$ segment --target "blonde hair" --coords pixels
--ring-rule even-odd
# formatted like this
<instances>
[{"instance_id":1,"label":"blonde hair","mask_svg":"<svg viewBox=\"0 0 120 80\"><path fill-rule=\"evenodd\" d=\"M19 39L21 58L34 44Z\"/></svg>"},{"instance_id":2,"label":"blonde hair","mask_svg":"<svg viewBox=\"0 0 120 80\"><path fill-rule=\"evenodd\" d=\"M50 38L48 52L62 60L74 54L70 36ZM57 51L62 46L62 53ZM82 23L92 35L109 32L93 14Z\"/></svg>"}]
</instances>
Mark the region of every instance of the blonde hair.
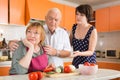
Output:
<instances>
[{"instance_id":1,"label":"blonde hair","mask_svg":"<svg viewBox=\"0 0 120 80\"><path fill-rule=\"evenodd\" d=\"M41 23L39 22L32 22L28 23L26 31L27 34L28 29L32 28L36 28L38 30L36 31L40 33L40 40L39 45L44 45L45 35L45 31Z\"/></svg>"}]
</instances>

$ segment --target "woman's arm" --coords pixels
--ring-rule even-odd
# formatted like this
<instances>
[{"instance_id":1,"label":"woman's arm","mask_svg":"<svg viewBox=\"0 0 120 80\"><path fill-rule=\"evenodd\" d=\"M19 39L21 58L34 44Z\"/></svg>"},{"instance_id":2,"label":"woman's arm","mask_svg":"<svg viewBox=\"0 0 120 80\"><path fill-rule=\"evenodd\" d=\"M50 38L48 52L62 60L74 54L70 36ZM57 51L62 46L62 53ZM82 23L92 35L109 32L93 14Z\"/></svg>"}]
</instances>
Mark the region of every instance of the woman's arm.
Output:
<instances>
[{"instance_id":1,"label":"woman's arm","mask_svg":"<svg viewBox=\"0 0 120 80\"><path fill-rule=\"evenodd\" d=\"M89 47L88 50L83 52L77 51L73 52L76 53L70 57L83 56L89 56L93 55L97 42L97 31L98 30L94 29L91 34L89 43Z\"/></svg>"},{"instance_id":2,"label":"woman's arm","mask_svg":"<svg viewBox=\"0 0 120 80\"><path fill-rule=\"evenodd\" d=\"M32 57L34 47L29 47L29 49L26 53L26 47L24 46L23 45L22 41L20 45L19 43L19 46L17 50L15 50L15 52L13 54L12 62L12 66L10 70L10 74L24 74L28 72L28 70ZM23 42L24 42L24 41L23 40Z\"/></svg>"},{"instance_id":3,"label":"woman's arm","mask_svg":"<svg viewBox=\"0 0 120 80\"><path fill-rule=\"evenodd\" d=\"M26 68L30 68L29 67L32 57L34 51L34 47L32 43L31 43L26 39L23 40L24 45L28 47L29 48L26 54L25 55L19 62L20 65Z\"/></svg>"}]
</instances>

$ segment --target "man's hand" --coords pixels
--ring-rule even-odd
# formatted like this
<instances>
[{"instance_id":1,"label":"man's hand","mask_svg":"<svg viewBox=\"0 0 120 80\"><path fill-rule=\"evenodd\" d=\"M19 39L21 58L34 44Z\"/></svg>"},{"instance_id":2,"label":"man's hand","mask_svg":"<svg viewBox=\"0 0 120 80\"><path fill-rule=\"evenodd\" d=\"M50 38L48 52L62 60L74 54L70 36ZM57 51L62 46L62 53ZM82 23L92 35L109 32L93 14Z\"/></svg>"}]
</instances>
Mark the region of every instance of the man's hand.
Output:
<instances>
[{"instance_id":1,"label":"man's hand","mask_svg":"<svg viewBox=\"0 0 120 80\"><path fill-rule=\"evenodd\" d=\"M47 44L44 48L47 53L47 54L55 56L57 52L57 50L48 45Z\"/></svg>"},{"instance_id":2,"label":"man's hand","mask_svg":"<svg viewBox=\"0 0 120 80\"><path fill-rule=\"evenodd\" d=\"M13 52L20 46L16 43L20 40L11 40L10 42L9 40L8 46L12 52Z\"/></svg>"}]
</instances>

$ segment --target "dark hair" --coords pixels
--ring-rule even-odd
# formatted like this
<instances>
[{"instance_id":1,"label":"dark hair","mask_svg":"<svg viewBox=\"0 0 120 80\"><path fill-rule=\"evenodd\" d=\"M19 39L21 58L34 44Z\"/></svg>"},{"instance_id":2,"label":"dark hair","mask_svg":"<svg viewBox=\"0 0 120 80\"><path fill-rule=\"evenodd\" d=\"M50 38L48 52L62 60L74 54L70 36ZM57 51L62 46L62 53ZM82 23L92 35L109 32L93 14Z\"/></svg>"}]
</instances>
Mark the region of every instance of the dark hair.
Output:
<instances>
[{"instance_id":1,"label":"dark hair","mask_svg":"<svg viewBox=\"0 0 120 80\"><path fill-rule=\"evenodd\" d=\"M76 8L75 14L77 14L77 12L80 12L81 14L85 14L86 18L87 16L88 22L92 19L93 11L92 7L90 5L86 4L81 4L83 5L80 5L77 7Z\"/></svg>"}]
</instances>

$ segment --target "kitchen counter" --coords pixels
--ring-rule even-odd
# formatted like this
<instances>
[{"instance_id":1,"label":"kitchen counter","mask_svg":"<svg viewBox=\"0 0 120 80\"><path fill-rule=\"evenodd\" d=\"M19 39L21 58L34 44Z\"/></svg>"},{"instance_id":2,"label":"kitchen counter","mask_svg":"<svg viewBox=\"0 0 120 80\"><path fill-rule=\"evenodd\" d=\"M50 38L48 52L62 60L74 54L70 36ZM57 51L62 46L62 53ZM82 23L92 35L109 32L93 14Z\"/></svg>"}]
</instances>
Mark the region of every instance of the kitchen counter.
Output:
<instances>
[{"instance_id":1,"label":"kitchen counter","mask_svg":"<svg viewBox=\"0 0 120 80\"><path fill-rule=\"evenodd\" d=\"M4 62L0 62L0 67L11 67L11 61L2 61Z\"/></svg>"},{"instance_id":2,"label":"kitchen counter","mask_svg":"<svg viewBox=\"0 0 120 80\"><path fill-rule=\"evenodd\" d=\"M107 80L111 79L118 78L120 77L120 71L113 70L107 69L99 69L97 73L98 74L92 75L82 75L70 76L66 77L52 78L45 77L41 80L89 80L87 79L92 80ZM0 80L29 80L28 75L29 74L24 74L26 75L16 75L6 76L2 76L1 75Z\"/></svg>"},{"instance_id":3,"label":"kitchen counter","mask_svg":"<svg viewBox=\"0 0 120 80\"><path fill-rule=\"evenodd\" d=\"M97 58L97 62L103 62L116 63L120 64L120 59L114 59L102 58ZM0 67L7 67L5 66L10 67L11 65L11 61L2 61L4 62L0 62ZM63 61L66 62L72 62L73 58L63 58Z\"/></svg>"}]
</instances>

